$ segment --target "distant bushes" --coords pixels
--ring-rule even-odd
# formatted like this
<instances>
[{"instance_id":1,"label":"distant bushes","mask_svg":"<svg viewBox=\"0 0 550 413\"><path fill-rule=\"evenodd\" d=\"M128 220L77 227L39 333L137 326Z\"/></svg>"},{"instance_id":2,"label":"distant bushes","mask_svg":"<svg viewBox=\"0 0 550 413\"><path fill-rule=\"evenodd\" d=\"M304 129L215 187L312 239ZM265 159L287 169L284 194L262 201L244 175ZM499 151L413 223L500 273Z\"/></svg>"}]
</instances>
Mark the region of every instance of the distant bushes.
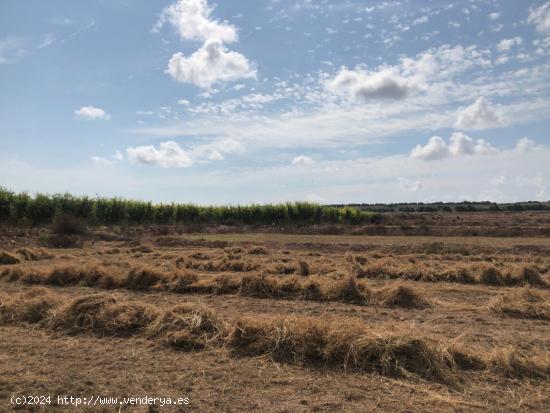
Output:
<instances>
[{"instance_id":1,"label":"distant bushes","mask_svg":"<svg viewBox=\"0 0 550 413\"><path fill-rule=\"evenodd\" d=\"M332 207L303 202L279 204L236 206L201 206L189 204L154 204L150 202L129 200L118 198L90 198L85 196L79 197L68 194L58 194L52 195L38 194L33 197L26 193L16 193L0 188L0 223L36 225L49 224L58 216L70 216L84 221L92 225L151 224L221 224L225 225L246 224L252 225L327 224L358 224L376 221L380 217L376 214L350 207Z\"/></svg>"},{"instance_id":2,"label":"distant bushes","mask_svg":"<svg viewBox=\"0 0 550 413\"><path fill-rule=\"evenodd\" d=\"M533 201L513 203L497 203L485 201L479 202L462 201L458 203L448 203L438 202L426 204L421 202L419 203L401 203L379 204L354 204L351 206L367 211L383 213L397 212L406 213L425 212L429 213L444 212L507 212L530 211L550 211L550 202L545 202ZM336 204L331 206L337 207L341 205Z\"/></svg>"}]
</instances>

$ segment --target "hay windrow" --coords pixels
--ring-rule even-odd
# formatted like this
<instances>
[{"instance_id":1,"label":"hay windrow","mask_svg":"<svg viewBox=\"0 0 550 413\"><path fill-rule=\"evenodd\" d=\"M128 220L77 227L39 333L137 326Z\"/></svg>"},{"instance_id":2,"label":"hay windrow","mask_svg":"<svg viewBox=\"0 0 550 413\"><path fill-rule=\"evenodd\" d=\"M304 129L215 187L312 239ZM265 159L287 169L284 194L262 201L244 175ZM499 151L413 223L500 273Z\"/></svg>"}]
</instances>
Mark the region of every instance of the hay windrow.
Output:
<instances>
[{"instance_id":1,"label":"hay windrow","mask_svg":"<svg viewBox=\"0 0 550 413\"><path fill-rule=\"evenodd\" d=\"M452 380L453 361L444 348L439 345L420 338L391 334L379 335L369 331L360 323L347 323L336 325L331 325L307 318L277 318L272 320L242 319L235 324L229 338L229 346L234 354L241 356L255 356L268 355L276 361L309 366L337 368L347 371L356 371L373 372L385 375L399 377L415 375L425 379L448 382Z\"/></svg>"},{"instance_id":2,"label":"hay windrow","mask_svg":"<svg viewBox=\"0 0 550 413\"><path fill-rule=\"evenodd\" d=\"M525 287L522 289L508 292L499 295L491 300L487 305L490 310L496 313L518 318L550 320L550 301L540 294L529 287Z\"/></svg>"},{"instance_id":3,"label":"hay windrow","mask_svg":"<svg viewBox=\"0 0 550 413\"><path fill-rule=\"evenodd\" d=\"M136 334L145 328L157 316L157 312L150 306L139 303L127 303L119 300L113 296L99 294L79 297L57 308L48 322L49 328L66 330L72 332L92 332L98 335L119 335L123 336Z\"/></svg>"},{"instance_id":4,"label":"hay windrow","mask_svg":"<svg viewBox=\"0 0 550 413\"><path fill-rule=\"evenodd\" d=\"M151 337L160 339L165 343L171 346L187 350L200 350L210 343L222 337L226 329L226 323L218 317L214 311L205 306L186 303L167 310L157 318L148 328L147 334Z\"/></svg>"},{"instance_id":5,"label":"hay windrow","mask_svg":"<svg viewBox=\"0 0 550 413\"><path fill-rule=\"evenodd\" d=\"M11 265L20 263L21 261L17 256L7 251L1 250L0 251L0 265Z\"/></svg>"},{"instance_id":6,"label":"hay windrow","mask_svg":"<svg viewBox=\"0 0 550 413\"><path fill-rule=\"evenodd\" d=\"M227 322L211 309L200 304L186 303L162 309L106 294L84 295L64 303L61 297L44 288L35 287L25 293L12 296L0 295L0 325L16 325L30 323L40 327L70 334L93 334L97 336L116 336L120 337L139 336L169 347L190 351L197 351L210 347L227 348L231 354L240 357L266 356L277 362L310 367L355 372L374 373L392 377L414 377L447 384L457 381L457 373L462 370L490 370L510 378L550 379L550 352L526 354L513 347L482 351L454 343L435 340L421 335L412 330L387 331L373 330L359 320L347 319L324 321L308 317L243 317Z\"/></svg>"}]
</instances>

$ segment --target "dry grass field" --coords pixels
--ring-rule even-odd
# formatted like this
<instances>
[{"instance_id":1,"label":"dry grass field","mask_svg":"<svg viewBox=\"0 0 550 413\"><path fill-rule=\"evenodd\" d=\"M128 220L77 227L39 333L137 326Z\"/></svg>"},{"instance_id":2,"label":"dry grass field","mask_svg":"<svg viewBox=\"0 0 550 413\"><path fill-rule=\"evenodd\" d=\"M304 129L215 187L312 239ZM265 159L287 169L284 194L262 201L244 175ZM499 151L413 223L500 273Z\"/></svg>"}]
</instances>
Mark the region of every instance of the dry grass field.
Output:
<instances>
[{"instance_id":1,"label":"dry grass field","mask_svg":"<svg viewBox=\"0 0 550 413\"><path fill-rule=\"evenodd\" d=\"M144 229L137 231L104 228L91 230L73 248L50 248L42 230L3 230L0 239L0 411L167 411L366 412L481 411L499 412L550 411L550 238L532 236L532 229L513 237L455 236L312 235L259 232L248 233L223 231L195 234ZM9 403L13 394L34 395L189 397L190 405L183 407L120 407L14 406ZM505 216L512 224L526 218L519 213ZM547 227L548 214L540 214L542 226Z\"/></svg>"}]
</instances>

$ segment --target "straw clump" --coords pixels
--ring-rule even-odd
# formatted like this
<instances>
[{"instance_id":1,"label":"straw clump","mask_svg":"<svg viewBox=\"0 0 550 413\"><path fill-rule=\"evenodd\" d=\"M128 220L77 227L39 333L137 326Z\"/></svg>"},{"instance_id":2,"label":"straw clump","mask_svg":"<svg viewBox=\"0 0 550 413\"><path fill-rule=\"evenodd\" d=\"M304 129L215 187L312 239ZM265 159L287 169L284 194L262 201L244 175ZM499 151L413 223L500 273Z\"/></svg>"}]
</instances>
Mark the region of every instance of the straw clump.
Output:
<instances>
[{"instance_id":1,"label":"straw clump","mask_svg":"<svg viewBox=\"0 0 550 413\"><path fill-rule=\"evenodd\" d=\"M21 262L21 260L15 255L9 252L2 250L0 250L0 265L8 265L17 264Z\"/></svg>"},{"instance_id":2,"label":"straw clump","mask_svg":"<svg viewBox=\"0 0 550 413\"><path fill-rule=\"evenodd\" d=\"M380 374L399 377L413 375L426 379L445 382L452 380L453 361L449 354L440 346L422 338L396 334L376 334L368 330L360 323L331 324L319 322L310 318L278 318L273 320L243 319L236 323L230 335L228 344L234 354L242 356L253 356L268 355L276 361L318 367L340 368L345 370L375 372Z\"/></svg>"},{"instance_id":3,"label":"straw clump","mask_svg":"<svg viewBox=\"0 0 550 413\"><path fill-rule=\"evenodd\" d=\"M518 318L550 320L550 301L529 287L523 287L525 288L509 292L500 295L492 299L488 304L489 309L496 313Z\"/></svg>"},{"instance_id":4,"label":"straw clump","mask_svg":"<svg viewBox=\"0 0 550 413\"><path fill-rule=\"evenodd\" d=\"M378 293L381 303L386 306L391 307L414 308L426 308L431 306L431 304L427 299L423 297L410 287L403 285L399 285L393 288L381 290Z\"/></svg>"}]
</instances>

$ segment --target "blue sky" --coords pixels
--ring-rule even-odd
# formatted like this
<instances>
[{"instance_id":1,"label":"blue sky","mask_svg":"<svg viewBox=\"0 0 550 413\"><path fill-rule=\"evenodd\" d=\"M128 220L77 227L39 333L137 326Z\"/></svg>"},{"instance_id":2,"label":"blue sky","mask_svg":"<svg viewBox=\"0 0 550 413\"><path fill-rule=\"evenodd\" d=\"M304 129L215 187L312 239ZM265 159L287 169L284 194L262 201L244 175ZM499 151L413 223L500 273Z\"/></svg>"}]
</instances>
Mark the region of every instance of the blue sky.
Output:
<instances>
[{"instance_id":1,"label":"blue sky","mask_svg":"<svg viewBox=\"0 0 550 413\"><path fill-rule=\"evenodd\" d=\"M495 201L550 200L550 1L499 0L426 1L228 0L218 3L208 0L151 1L123 0L67 1L1 0L0 9L0 185L19 191L61 192L207 204L215 204L309 200L323 203L488 200Z\"/></svg>"}]
</instances>

